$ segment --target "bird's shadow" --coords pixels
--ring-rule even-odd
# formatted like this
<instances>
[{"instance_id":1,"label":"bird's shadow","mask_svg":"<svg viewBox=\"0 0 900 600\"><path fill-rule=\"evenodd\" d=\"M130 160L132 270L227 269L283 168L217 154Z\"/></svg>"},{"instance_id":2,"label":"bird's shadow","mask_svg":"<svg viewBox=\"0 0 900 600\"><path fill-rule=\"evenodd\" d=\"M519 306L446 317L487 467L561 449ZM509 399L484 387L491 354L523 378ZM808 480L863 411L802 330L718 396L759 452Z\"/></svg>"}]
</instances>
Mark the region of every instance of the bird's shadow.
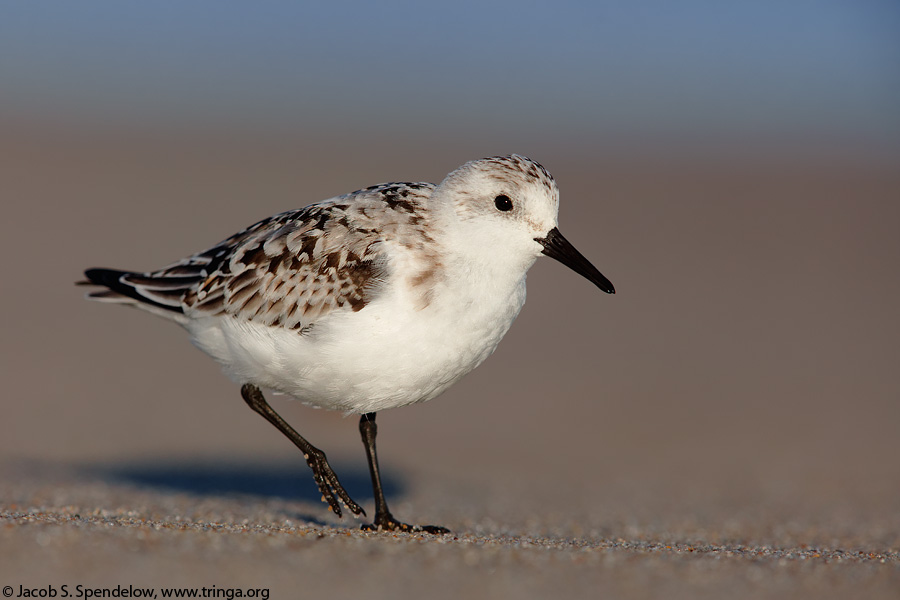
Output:
<instances>
[{"instance_id":1,"label":"bird's shadow","mask_svg":"<svg viewBox=\"0 0 900 600\"><path fill-rule=\"evenodd\" d=\"M93 474L109 482L168 492L185 493L199 497L210 496L221 497L248 496L262 499L315 504L325 508L311 472L304 463L284 462L273 463L204 461L180 462L157 462L119 463L90 468ZM369 471L345 463L330 461L342 484L350 496L360 504L372 501L373 495ZM389 473L382 473L382 484L386 496L401 496L405 487L400 478ZM314 514L296 514L300 519L325 524Z\"/></svg>"}]
</instances>

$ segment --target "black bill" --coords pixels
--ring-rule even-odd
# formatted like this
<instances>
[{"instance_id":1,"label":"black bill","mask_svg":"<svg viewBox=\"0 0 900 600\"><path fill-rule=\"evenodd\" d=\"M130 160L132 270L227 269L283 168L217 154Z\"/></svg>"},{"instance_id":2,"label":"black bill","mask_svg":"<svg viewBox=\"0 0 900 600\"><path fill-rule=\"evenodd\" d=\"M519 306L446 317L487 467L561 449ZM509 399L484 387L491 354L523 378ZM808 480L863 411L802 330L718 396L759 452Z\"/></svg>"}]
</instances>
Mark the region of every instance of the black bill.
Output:
<instances>
[{"instance_id":1,"label":"black bill","mask_svg":"<svg viewBox=\"0 0 900 600\"><path fill-rule=\"evenodd\" d=\"M579 252L568 242L555 226L545 238L535 238L543 247L542 253L560 262L586 278L602 290L611 294L615 294L615 289L612 283L604 276Z\"/></svg>"}]
</instances>

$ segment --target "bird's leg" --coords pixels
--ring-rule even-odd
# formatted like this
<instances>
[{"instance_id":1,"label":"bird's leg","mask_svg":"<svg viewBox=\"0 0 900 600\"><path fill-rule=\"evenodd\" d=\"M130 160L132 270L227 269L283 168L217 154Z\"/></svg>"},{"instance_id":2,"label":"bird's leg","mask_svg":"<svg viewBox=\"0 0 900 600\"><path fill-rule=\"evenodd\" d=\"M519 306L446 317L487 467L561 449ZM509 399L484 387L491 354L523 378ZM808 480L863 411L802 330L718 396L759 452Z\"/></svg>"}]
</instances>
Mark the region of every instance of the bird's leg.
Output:
<instances>
[{"instance_id":1,"label":"bird's leg","mask_svg":"<svg viewBox=\"0 0 900 600\"><path fill-rule=\"evenodd\" d=\"M353 501L340 483L336 475L328 463L325 453L311 444L295 430L268 404L259 388L249 383L242 386L241 391L242 397L249 406L273 425L297 446L303 453L307 463L313 472L316 483L325 501L336 515L341 516L342 512L339 500L355 515L365 515L365 511L357 503Z\"/></svg>"},{"instance_id":2,"label":"bird's leg","mask_svg":"<svg viewBox=\"0 0 900 600\"><path fill-rule=\"evenodd\" d=\"M443 527L430 525L424 526L414 526L396 520L389 511L383 490L380 475L375 444L377 432L377 426L375 422L376 413L366 413L361 416L359 424L360 433L365 446L372 482L376 508L374 522L369 525L362 525L363 529L372 531L383 530L393 531L397 530L407 532L425 532L435 534L447 534L451 531Z\"/></svg>"}]
</instances>

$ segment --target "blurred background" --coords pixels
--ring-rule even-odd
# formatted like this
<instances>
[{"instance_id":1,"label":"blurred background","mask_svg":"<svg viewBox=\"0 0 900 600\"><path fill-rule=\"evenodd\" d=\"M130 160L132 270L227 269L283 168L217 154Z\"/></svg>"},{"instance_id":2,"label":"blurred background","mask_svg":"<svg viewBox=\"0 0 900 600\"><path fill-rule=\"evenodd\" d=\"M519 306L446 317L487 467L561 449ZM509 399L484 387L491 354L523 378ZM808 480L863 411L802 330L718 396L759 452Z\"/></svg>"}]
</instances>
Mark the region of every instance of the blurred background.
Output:
<instances>
[{"instance_id":1,"label":"blurred background","mask_svg":"<svg viewBox=\"0 0 900 600\"><path fill-rule=\"evenodd\" d=\"M529 514L616 532L623 521L650 530L688 521L687 535L714 530L741 537L789 523L799 533L824 525L825 537L845 531L887 546L898 543L900 396L900 4L886 0L725 3L698 0L576 3L132 2L86 0L0 3L0 243L9 263L1 300L4 317L0 449L4 460L81 467L108 466L137 480L149 469L174 486L184 473L296 464L297 479L308 477L296 449L242 403L239 392L176 326L125 308L88 303L73 283L92 265L149 270L204 248L262 217L384 181L437 181L470 158L517 152L541 161L561 187L560 229L617 287L609 297L554 262L540 260L529 276L529 303L493 358L435 402L380 414L379 453L396 495L429 499L416 509L456 529L468 519L515 523ZM365 464L355 420L275 398L272 405L347 472L362 474L358 492L365 500Z\"/></svg>"}]
</instances>

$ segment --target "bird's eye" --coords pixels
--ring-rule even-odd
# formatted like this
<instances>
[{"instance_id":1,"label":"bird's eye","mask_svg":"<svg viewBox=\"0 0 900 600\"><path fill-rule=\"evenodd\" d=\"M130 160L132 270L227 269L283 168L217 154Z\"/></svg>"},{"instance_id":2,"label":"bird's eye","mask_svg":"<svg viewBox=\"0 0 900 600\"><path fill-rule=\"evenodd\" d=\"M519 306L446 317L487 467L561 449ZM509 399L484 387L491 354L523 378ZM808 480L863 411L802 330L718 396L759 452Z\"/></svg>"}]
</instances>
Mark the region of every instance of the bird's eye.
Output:
<instances>
[{"instance_id":1,"label":"bird's eye","mask_svg":"<svg viewBox=\"0 0 900 600\"><path fill-rule=\"evenodd\" d=\"M513 204L511 199L506 195L502 194L495 197L495 205L498 210L506 212L513 208Z\"/></svg>"}]
</instances>

